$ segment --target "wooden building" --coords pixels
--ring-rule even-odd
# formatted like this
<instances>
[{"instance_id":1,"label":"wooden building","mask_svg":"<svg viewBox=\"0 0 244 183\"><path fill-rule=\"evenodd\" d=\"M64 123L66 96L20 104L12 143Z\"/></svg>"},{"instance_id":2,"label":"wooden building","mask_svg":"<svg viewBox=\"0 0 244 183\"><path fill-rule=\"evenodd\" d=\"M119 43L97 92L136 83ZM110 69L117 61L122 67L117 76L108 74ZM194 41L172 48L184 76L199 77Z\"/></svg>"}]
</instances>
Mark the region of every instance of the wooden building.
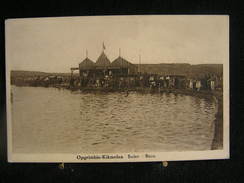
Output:
<instances>
[{"instance_id":1,"label":"wooden building","mask_svg":"<svg viewBox=\"0 0 244 183\"><path fill-rule=\"evenodd\" d=\"M115 74L124 75L133 75L137 74L138 70L137 66L131 63L125 59L120 56L114 60L111 64L110 66L112 70L113 70Z\"/></svg>"},{"instance_id":2,"label":"wooden building","mask_svg":"<svg viewBox=\"0 0 244 183\"><path fill-rule=\"evenodd\" d=\"M120 56L117 58L111 63L104 51L104 49L101 54L95 63L87 57L79 64L79 74L81 78L87 77L100 78L106 76L106 75L111 76L124 76L133 75L137 74L137 66L131 63L125 59Z\"/></svg>"}]
</instances>

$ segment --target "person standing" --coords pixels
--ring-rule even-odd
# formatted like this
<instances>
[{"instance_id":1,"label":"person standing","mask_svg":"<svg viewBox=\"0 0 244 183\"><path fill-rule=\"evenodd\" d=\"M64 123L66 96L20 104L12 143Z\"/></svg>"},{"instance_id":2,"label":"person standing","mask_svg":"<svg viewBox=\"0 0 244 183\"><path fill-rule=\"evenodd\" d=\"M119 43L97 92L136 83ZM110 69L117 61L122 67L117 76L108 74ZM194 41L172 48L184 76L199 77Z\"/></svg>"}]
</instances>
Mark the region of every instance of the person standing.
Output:
<instances>
[{"instance_id":1,"label":"person standing","mask_svg":"<svg viewBox=\"0 0 244 183\"><path fill-rule=\"evenodd\" d=\"M201 86L201 82L202 81L198 80L196 82L196 87L197 91L200 91Z\"/></svg>"},{"instance_id":2,"label":"person standing","mask_svg":"<svg viewBox=\"0 0 244 183\"><path fill-rule=\"evenodd\" d=\"M215 90L215 81L211 80L210 84L211 88L211 90Z\"/></svg>"}]
</instances>

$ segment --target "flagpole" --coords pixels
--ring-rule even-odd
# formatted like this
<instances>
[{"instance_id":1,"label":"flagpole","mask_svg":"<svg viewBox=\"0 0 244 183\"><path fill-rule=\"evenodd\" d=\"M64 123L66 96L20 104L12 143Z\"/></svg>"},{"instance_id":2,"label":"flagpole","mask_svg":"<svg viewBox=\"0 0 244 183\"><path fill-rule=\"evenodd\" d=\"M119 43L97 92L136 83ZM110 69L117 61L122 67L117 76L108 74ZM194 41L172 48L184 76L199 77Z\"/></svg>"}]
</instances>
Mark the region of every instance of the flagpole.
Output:
<instances>
[{"instance_id":1,"label":"flagpole","mask_svg":"<svg viewBox=\"0 0 244 183\"><path fill-rule=\"evenodd\" d=\"M119 55L120 63L121 71L121 76L122 74L122 70L123 72L122 68L122 64L121 53L121 49L119 47Z\"/></svg>"},{"instance_id":2,"label":"flagpole","mask_svg":"<svg viewBox=\"0 0 244 183\"><path fill-rule=\"evenodd\" d=\"M106 48L104 43L103 41L102 49L103 53Z\"/></svg>"},{"instance_id":3,"label":"flagpole","mask_svg":"<svg viewBox=\"0 0 244 183\"><path fill-rule=\"evenodd\" d=\"M139 53L139 73L141 76L141 55Z\"/></svg>"},{"instance_id":4,"label":"flagpole","mask_svg":"<svg viewBox=\"0 0 244 183\"><path fill-rule=\"evenodd\" d=\"M104 53L105 48L106 50L104 42L103 40L102 51ZM106 70L107 72L107 68L104 62L104 72L105 70L104 75L105 75Z\"/></svg>"}]
</instances>

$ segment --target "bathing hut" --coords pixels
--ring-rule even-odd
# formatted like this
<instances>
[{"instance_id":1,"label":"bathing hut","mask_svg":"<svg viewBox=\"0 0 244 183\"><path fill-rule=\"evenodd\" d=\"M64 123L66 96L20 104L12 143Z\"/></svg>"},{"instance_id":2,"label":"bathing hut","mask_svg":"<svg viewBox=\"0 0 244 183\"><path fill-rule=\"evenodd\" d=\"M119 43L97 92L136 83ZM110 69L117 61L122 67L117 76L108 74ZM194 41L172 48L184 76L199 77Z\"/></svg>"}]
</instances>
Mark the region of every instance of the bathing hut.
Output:
<instances>
[{"instance_id":1,"label":"bathing hut","mask_svg":"<svg viewBox=\"0 0 244 183\"><path fill-rule=\"evenodd\" d=\"M122 57L120 56L117 58L111 63L110 68L111 69L113 73L120 75L132 75L137 73L137 66L136 66L125 59Z\"/></svg>"},{"instance_id":2,"label":"bathing hut","mask_svg":"<svg viewBox=\"0 0 244 183\"><path fill-rule=\"evenodd\" d=\"M95 65L95 63L87 57L88 58L86 58L79 64L79 68L80 70L93 69Z\"/></svg>"},{"instance_id":3,"label":"bathing hut","mask_svg":"<svg viewBox=\"0 0 244 183\"><path fill-rule=\"evenodd\" d=\"M96 68L98 69L102 68L100 69L104 69L108 67L109 67L111 62L110 61L104 52L103 50L100 56L99 56L95 64Z\"/></svg>"},{"instance_id":4,"label":"bathing hut","mask_svg":"<svg viewBox=\"0 0 244 183\"><path fill-rule=\"evenodd\" d=\"M80 77L85 77L89 75L92 75L94 72L95 67L95 63L87 57L79 64L79 71Z\"/></svg>"},{"instance_id":5,"label":"bathing hut","mask_svg":"<svg viewBox=\"0 0 244 183\"><path fill-rule=\"evenodd\" d=\"M97 78L104 77L104 76L109 74L109 68L111 63L107 56L104 52L104 49L98 58L95 64L94 63L93 72L94 75L93 76Z\"/></svg>"}]
</instances>

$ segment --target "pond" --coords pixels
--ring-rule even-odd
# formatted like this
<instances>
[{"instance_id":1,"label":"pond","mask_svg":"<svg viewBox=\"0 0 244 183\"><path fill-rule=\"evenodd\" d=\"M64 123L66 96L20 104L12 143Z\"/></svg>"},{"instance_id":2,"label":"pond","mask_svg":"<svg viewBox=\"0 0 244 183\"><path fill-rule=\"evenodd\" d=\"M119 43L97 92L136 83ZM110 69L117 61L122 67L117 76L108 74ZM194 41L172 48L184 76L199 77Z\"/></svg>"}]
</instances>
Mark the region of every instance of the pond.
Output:
<instances>
[{"instance_id":1,"label":"pond","mask_svg":"<svg viewBox=\"0 0 244 183\"><path fill-rule=\"evenodd\" d=\"M12 86L11 89L13 94L12 109L12 131L13 135L12 148L14 153L109 153L144 152L184 151L205 150L210 150L214 134L214 121L217 110L217 106L214 100L212 100L178 94L162 94L158 93L154 94L149 93L145 94L134 92L130 92L128 96L123 92L103 93L99 92L85 93L78 91L74 92L64 89L37 87L20 87Z\"/></svg>"}]
</instances>

